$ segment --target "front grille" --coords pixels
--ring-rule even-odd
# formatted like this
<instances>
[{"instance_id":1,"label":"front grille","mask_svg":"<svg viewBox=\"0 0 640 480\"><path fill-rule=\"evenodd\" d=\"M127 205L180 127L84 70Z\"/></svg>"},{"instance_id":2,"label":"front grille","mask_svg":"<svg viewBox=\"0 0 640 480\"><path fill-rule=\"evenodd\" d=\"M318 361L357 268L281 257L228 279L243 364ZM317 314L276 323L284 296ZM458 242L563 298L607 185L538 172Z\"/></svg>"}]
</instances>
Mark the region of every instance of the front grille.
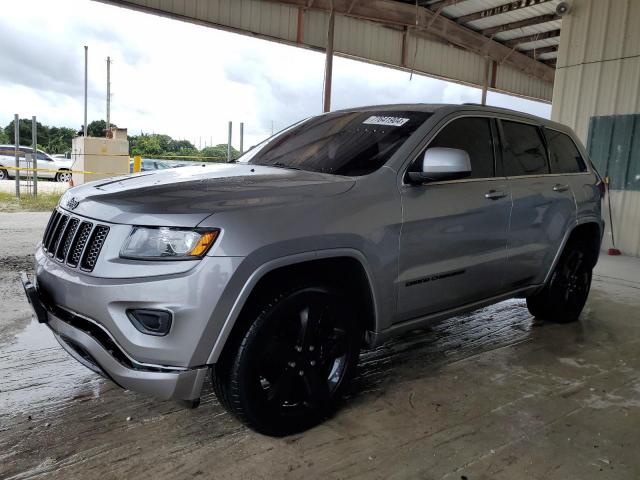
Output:
<instances>
[{"instance_id":1,"label":"front grille","mask_svg":"<svg viewBox=\"0 0 640 480\"><path fill-rule=\"evenodd\" d=\"M46 253L60 263L64 263L73 268L80 266L81 270L92 271L96 264L101 250L109 231L109 226L93 223L65 213L55 210L52 215L46 228L43 239L43 247Z\"/></svg>"}]
</instances>

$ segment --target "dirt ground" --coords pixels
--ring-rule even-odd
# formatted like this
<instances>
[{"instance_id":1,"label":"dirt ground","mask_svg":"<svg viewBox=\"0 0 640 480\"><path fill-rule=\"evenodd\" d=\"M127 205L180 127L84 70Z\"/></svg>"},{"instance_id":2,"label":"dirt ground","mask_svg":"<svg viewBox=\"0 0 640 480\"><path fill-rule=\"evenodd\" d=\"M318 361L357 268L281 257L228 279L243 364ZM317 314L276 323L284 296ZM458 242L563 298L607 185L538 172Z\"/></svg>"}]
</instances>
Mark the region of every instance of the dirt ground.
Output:
<instances>
[{"instance_id":1,"label":"dirt ground","mask_svg":"<svg viewBox=\"0 0 640 480\"><path fill-rule=\"evenodd\" d=\"M596 273L590 298L580 322L567 325L540 323L530 317L522 300L512 300L460 316L362 354L359 378L343 410L324 424L306 433L282 439L265 438L244 428L222 409L207 384L201 407L189 411L177 403L160 401L120 389L78 364L64 353L47 329L33 322L16 274L22 269L32 269L32 254L49 214L0 214L0 478L189 478L274 479L278 478L487 479L640 479L640 263L637 259L602 257Z\"/></svg>"}]
</instances>

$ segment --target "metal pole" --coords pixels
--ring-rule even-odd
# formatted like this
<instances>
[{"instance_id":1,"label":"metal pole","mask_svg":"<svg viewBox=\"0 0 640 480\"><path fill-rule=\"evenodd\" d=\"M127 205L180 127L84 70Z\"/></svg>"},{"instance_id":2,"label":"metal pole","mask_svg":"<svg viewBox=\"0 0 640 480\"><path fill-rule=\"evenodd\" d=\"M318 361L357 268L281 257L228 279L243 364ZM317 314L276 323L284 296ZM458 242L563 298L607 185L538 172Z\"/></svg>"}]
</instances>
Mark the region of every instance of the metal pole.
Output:
<instances>
[{"instance_id":1,"label":"metal pole","mask_svg":"<svg viewBox=\"0 0 640 480\"><path fill-rule=\"evenodd\" d=\"M334 32L335 16L333 8L333 0L331 3L331 12L330 12L328 29L325 65L324 90L323 97L323 112L329 112L331 105L332 75L333 62L334 44Z\"/></svg>"},{"instance_id":2,"label":"metal pole","mask_svg":"<svg viewBox=\"0 0 640 480\"><path fill-rule=\"evenodd\" d=\"M32 116L32 143L34 155L33 160L33 173L32 171L33 177L33 196L37 196L37 125L36 116Z\"/></svg>"},{"instance_id":3,"label":"metal pole","mask_svg":"<svg viewBox=\"0 0 640 480\"><path fill-rule=\"evenodd\" d=\"M110 66L111 60L110 62L110 57L107 57L107 86L106 109L106 129L109 130L110 126Z\"/></svg>"},{"instance_id":4,"label":"metal pole","mask_svg":"<svg viewBox=\"0 0 640 480\"><path fill-rule=\"evenodd\" d=\"M15 165L16 169L15 174L15 184L16 198L20 199L20 179L19 146L20 139L19 134L19 115L15 113L14 118L14 130L15 152Z\"/></svg>"},{"instance_id":5,"label":"metal pole","mask_svg":"<svg viewBox=\"0 0 640 480\"><path fill-rule=\"evenodd\" d=\"M482 105L486 105L487 96L489 81L490 59L487 57L485 60L485 64L484 77L482 91L482 96L481 103Z\"/></svg>"},{"instance_id":6,"label":"metal pole","mask_svg":"<svg viewBox=\"0 0 640 480\"><path fill-rule=\"evenodd\" d=\"M231 148L232 138L232 121L229 121L228 128L228 134L227 155L227 161L231 162L232 158L232 152Z\"/></svg>"},{"instance_id":7,"label":"metal pole","mask_svg":"<svg viewBox=\"0 0 640 480\"><path fill-rule=\"evenodd\" d=\"M84 88L84 135L85 139L88 135L87 114L87 99L88 77L88 46L84 46L85 52L85 65Z\"/></svg>"},{"instance_id":8,"label":"metal pole","mask_svg":"<svg viewBox=\"0 0 640 480\"><path fill-rule=\"evenodd\" d=\"M242 155L244 152L243 139L244 141L244 124L242 121L240 124L240 154Z\"/></svg>"}]
</instances>

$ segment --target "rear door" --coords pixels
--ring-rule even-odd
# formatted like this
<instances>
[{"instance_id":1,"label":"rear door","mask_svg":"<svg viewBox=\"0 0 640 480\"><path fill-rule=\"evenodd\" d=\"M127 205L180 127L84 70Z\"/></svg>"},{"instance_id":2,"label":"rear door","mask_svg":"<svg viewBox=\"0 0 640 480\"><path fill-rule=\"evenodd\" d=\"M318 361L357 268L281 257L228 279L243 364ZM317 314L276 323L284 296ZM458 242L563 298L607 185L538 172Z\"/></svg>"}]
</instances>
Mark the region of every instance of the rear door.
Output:
<instances>
[{"instance_id":1,"label":"rear door","mask_svg":"<svg viewBox=\"0 0 640 480\"><path fill-rule=\"evenodd\" d=\"M470 156L472 172L470 177L460 180L434 182L421 185L401 184L403 222L400 243L398 294L398 322L460 306L498 294L503 287L509 219L511 200L506 179L495 177L494 120L478 116L457 118L447 123L426 147L445 147L465 150ZM421 159L425 153L423 149L417 158Z\"/></svg>"},{"instance_id":2,"label":"rear door","mask_svg":"<svg viewBox=\"0 0 640 480\"><path fill-rule=\"evenodd\" d=\"M508 179L513 199L506 280L509 289L542 282L552 263L567 230L576 219L576 206L570 183L565 176L551 173L545 139L541 128L537 125L503 119L499 121L503 167L504 172Z\"/></svg>"}]
</instances>

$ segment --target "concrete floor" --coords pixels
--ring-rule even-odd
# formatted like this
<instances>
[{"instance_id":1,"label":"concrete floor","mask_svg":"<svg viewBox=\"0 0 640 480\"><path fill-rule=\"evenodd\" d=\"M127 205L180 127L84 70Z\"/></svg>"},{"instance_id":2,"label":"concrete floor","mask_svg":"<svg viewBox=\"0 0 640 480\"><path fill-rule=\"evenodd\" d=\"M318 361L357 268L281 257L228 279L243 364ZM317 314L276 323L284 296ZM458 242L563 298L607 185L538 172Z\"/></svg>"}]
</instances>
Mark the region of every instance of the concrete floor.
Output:
<instances>
[{"instance_id":1,"label":"concrete floor","mask_svg":"<svg viewBox=\"0 0 640 480\"><path fill-rule=\"evenodd\" d=\"M188 411L171 402L163 402L122 390L80 366L63 352L46 329L32 322L16 276L18 270L31 267L31 254L49 214L0 214L0 444L0 478L180 478L201 476L207 478L286 478L557 479L640 479L640 259L601 256L587 306L579 322L568 325L541 324L530 317L522 300L512 300L447 321L427 331L417 332L362 355L361 371L348 403L334 418L306 433L278 440L257 435L236 423L220 406L208 387L200 408Z\"/></svg>"}]
</instances>

